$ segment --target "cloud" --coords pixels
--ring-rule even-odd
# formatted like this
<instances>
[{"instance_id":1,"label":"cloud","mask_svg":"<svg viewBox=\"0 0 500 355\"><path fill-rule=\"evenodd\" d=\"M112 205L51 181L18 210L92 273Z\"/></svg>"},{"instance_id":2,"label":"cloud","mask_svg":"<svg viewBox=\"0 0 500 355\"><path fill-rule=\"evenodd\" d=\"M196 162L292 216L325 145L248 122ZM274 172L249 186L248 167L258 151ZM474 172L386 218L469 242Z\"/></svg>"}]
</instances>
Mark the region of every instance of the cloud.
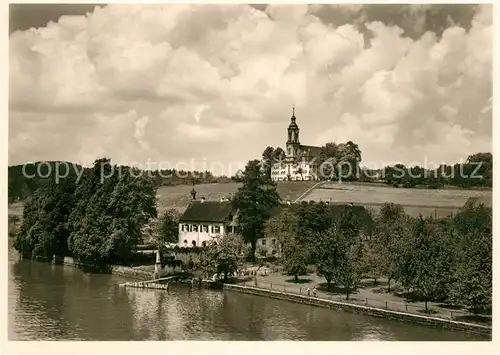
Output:
<instances>
[{"instance_id":1,"label":"cloud","mask_svg":"<svg viewBox=\"0 0 500 355\"><path fill-rule=\"evenodd\" d=\"M223 164L257 158L267 145L284 146L291 108L295 104L302 143L319 145L331 141L354 141L360 145L364 162L393 161L409 162L426 158L452 163L478 151L491 150L492 134L492 6L478 5L468 22L456 14L428 5L387 9L386 16L376 15L372 7L343 5L331 7L315 6L269 5L262 11L246 5L109 5L84 16L64 16L42 28L15 32L10 35L10 99L9 164L48 159L68 160L88 164L102 154L117 162L199 160L216 161ZM428 19L433 11L443 18L442 29ZM417 28L410 31L404 21L424 17L426 21L412 22ZM336 14L336 19L347 18L349 22L337 23L330 18Z\"/></svg>"}]
</instances>

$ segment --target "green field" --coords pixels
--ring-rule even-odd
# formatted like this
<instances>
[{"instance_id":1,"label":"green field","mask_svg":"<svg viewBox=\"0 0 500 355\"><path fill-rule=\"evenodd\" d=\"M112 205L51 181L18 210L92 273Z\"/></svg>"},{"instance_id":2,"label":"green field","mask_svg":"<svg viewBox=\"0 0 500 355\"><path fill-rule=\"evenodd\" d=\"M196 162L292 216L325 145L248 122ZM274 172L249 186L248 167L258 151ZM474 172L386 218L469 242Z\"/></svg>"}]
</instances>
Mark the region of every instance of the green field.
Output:
<instances>
[{"instance_id":1,"label":"green field","mask_svg":"<svg viewBox=\"0 0 500 355\"><path fill-rule=\"evenodd\" d=\"M372 185L340 184L334 183L324 183L301 199L305 201L328 201L332 203L352 203L370 208L377 212L383 203L390 202L400 204L405 208L405 212L416 217L420 212L424 215L434 215L438 217L444 217L459 210L470 197L482 196L492 200L492 191L466 190L406 189ZM158 189L157 194L158 209L160 213L169 208L175 208L182 213L190 203L192 185L179 185L177 186L163 186ZM204 197L208 200L219 200L234 194L241 185L240 183L217 183L213 184L204 184L196 185L197 198ZM277 184L277 189L282 199L294 201L315 184L315 182L281 182ZM8 214L22 215L23 203L9 204Z\"/></svg>"},{"instance_id":2,"label":"green field","mask_svg":"<svg viewBox=\"0 0 500 355\"><path fill-rule=\"evenodd\" d=\"M175 208L182 212L187 208L191 200L191 194L192 186L186 185L181 185L177 186L166 186L159 188L157 193L158 209L160 212L169 208ZM214 184L203 184L194 186L197 193L197 199L203 197L207 200L218 200L235 194L237 190L241 185L240 183L218 183ZM282 199L294 201L315 184L315 182L306 182L281 182L277 184L277 190Z\"/></svg>"},{"instance_id":3,"label":"green field","mask_svg":"<svg viewBox=\"0 0 500 355\"><path fill-rule=\"evenodd\" d=\"M418 216L421 212L424 216L433 215L437 217L444 217L452 213L456 213L465 203L471 197L483 197L492 200L492 191L478 190L452 189L415 189L396 188L381 186L348 184L326 183L315 189L301 200L307 201L327 201L333 203L352 203L356 205L362 205L377 211L383 203L390 202L402 205L406 213L413 216Z\"/></svg>"}]
</instances>

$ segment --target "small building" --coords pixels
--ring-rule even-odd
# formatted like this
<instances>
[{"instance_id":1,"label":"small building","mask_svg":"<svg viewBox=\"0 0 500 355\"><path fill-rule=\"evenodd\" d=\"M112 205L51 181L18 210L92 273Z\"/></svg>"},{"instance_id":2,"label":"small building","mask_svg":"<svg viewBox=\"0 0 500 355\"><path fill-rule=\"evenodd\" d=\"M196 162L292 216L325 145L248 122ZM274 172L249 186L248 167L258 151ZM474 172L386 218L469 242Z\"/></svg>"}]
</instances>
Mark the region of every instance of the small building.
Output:
<instances>
[{"instance_id":1,"label":"small building","mask_svg":"<svg viewBox=\"0 0 500 355\"><path fill-rule=\"evenodd\" d=\"M179 234L178 245L182 247L191 246L189 247L199 246L203 246L215 237L231 233L236 231L236 212L233 208L231 201L228 199L223 199L220 201L206 201L203 199L192 201L184 213L179 220Z\"/></svg>"}]
</instances>

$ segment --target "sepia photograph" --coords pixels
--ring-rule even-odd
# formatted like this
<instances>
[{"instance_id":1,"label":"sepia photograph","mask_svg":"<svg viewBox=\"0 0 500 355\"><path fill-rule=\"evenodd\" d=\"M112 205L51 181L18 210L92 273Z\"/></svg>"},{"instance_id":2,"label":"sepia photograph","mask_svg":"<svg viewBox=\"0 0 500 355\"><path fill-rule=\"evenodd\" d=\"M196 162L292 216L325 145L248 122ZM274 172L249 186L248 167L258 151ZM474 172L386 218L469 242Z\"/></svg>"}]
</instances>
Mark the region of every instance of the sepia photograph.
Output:
<instances>
[{"instance_id":1,"label":"sepia photograph","mask_svg":"<svg viewBox=\"0 0 500 355\"><path fill-rule=\"evenodd\" d=\"M9 3L8 10L6 129L6 228L7 341L222 341L435 342L493 342L493 4L375 3L302 4L114 3Z\"/></svg>"}]
</instances>

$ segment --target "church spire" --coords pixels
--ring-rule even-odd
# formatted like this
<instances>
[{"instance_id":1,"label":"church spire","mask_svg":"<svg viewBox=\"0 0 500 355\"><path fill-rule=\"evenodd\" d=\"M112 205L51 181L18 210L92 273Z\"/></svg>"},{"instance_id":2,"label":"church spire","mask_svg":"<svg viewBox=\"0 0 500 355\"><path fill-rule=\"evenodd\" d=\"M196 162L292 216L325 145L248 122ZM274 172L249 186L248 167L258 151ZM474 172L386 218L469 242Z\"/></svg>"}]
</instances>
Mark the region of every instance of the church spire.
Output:
<instances>
[{"instance_id":1,"label":"church spire","mask_svg":"<svg viewBox=\"0 0 500 355\"><path fill-rule=\"evenodd\" d=\"M295 111L295 105L293 105L292 108L292 112L291 121L288 127L288 139L287 144L300 144L299 137L299 130L298 126L296 122Z\"/></svg>"}]
</instances>

